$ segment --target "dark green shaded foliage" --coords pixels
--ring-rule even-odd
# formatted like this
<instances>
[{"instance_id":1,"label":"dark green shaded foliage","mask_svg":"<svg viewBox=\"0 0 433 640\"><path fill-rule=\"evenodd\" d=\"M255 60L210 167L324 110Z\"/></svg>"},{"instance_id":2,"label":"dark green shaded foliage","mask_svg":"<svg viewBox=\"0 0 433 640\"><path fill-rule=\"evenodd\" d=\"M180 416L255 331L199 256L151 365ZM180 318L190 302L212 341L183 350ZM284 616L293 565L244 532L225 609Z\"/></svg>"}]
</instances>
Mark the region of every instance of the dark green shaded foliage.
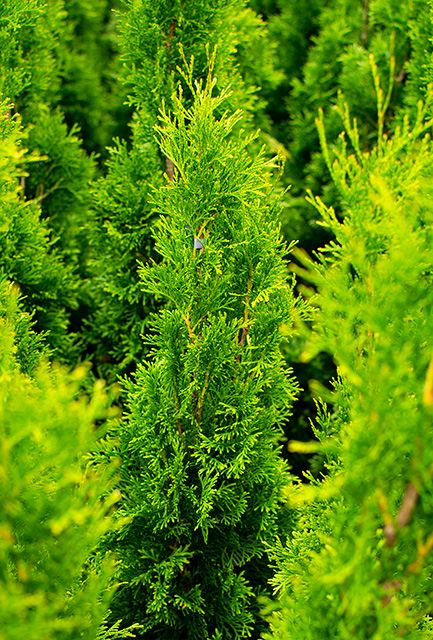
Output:
<instances>
[{"instance_id":1,"label":"dark green shaded foliage","mask_svg":"<svg viewBox=\"0 0 433 640\"><path fill-rule=\"evenodd\" d=\"M296 78L301 79L303 70L311 45L311 38L317 33L319 16L328 3L315 0L299 0L295 2L283 0L276 0L272 2L262 1L256 2L250 2L254 9L266 17L269 34L268 39L274 43L273 56L278 67L282 73L278 84L274 86L274 91L267 92L267 111L270 115L272 120L274 135L282 144L287 145L287 120L292 116L287 110L288 96Z\"/></svg>"},{"instance_id":2,"label":"dark green shaded foliage","mask_svg":"<svg viewBox=\"0 0 433 640\"><path fill-rule=\"evenodd\" d=\"M67 13L67 23L68 39L63 44L62 78L61 97L60 103L69 127L79 126L82 141L87 151L100 153L105 158L105 147L112 143L113 134L126 133L126 119L129 113L123 103L126 99L126 94L117 76L120 72L120 64L118 59L117 22L112 0L98 0L90 2L86 0L65 0L65 9Z\"/></svg>"},{"instance_id":3,"label":"dark green shaded foliage","mask_svg":"<svg viewBox=\"0 0 433 640\"><path fill-rule=\"evenodd\" d=\"M27 197L38 201L41 214L56 241L56 253L75 273L75 285L70 285L58 296L57 305L64 308L63 329L67 328L72 311L79 323L80 314L77 310L84 300L81 279L87 246L87 234L82 231L89 222L90 203L89 192L89 182L94 174L94 161L86 155L77 136L77 130L69 130L58 107L61 100L61 78L63 70L64 46L68 39L67 15L62 1L46 2L42 0L27 2L20 0L8 0L0 6L0 99L8 101L10 114L19 113L27 135L26 143L30 151L38 154L40 159L27 166L26 176L22 183ZM54 344L58 356L74 363L77 359L77 351L70 351L71 344ZM56 289L53 285L51 295L56 298Z\"/></svg>"},{"instance_id":4,"label":"dark green shaded foliage","mask_svg":"<svg viewBox=\"0 0 433 640\"><path fill-rule=\"evenodd\" d=\"M25 153L22 144L22 132L20 120L16 115L12 117L7 103L1 103L0 110L0 277L8 279L19 287L22 295L24 308L33 315L36 330L46 332L48 343L58 357L68 360L72 358L74 351L74 337L68 333L68 309L73 308L76 303L76 286L71 269L64 264L60 253L54 244L46 224L41 218L41 209L37 202L26 199L23 192L23 186L27 176L27 168L36 158Z\"/></svg>"},{"instance_id":5,"label":"dark green shaded foliage","mask_svg":"<svg viewBox=\"0 0 433 640\"><path fill-rule=\"evenodd\" d=\"M134 381L127 384L129 414L119 426L122 459L121 502L120 516L128 519L114 542L120 557L118 580L122 582L112 605L113 615L144 625L140 638L255 638L261 627L255 598L267 590L267 550L278 534L287 534L289 516L281 506L280 492L290 475L279 455L279 425L287 416L297 388L284 369L279 347L282 321L289 323L295 306L288 281L275 211L266 204L272 188L269 167L261 154L252 160L248 152L249 136L245 135L242 143L231 133L240 123L240 112L215 118L225 97L211 97L213 83L209 80L205 90L198 90L191 109L176 98L174 120L164 112L159 129L162 153L171 158L176 168L173 181L155 193L154 204L159 215L156 248L162 260L141 269L145 289L167 301L167 308L155 318L154 357L151 364L140 367Z\"/></svg>"}]
</instances>

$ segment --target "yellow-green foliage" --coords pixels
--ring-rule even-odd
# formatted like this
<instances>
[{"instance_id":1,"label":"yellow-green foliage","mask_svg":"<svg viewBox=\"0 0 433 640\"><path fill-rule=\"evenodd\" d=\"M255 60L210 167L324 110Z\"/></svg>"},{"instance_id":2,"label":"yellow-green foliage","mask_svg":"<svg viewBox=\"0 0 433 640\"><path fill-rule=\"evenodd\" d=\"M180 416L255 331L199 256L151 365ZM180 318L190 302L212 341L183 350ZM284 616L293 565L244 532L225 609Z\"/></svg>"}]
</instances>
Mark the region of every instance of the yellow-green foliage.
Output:
<instances>
[{"instance_id":1,"label":"yellow-green foliage","mask_svg":"<svg viewBox=\"0 0 433 640\"><path fill-rule=\"evenodd\" d=\"M317 450L330 459L336 458L327 478L308 487L294 487L287 496L293 507L299 509L298 527L285 550L279 550L277 587L282 587L281 609L272 620L273 638L280 640L344 639L431 638L425 616L432 611L431 563L433 512L433 453L431 447L433 408L432 322L433 318L433 234L432 143L428 133L433 123L425 119L426 110L419 107L415 126L409 127L408 118L390 139L380 133L373 151L365 152L360 148L356 124L351 121L344 103L339 108L347 133L335 148L328 149L322 119L318 123L327 162L340 197L341 216L318 199L314 201L323 223L335 239L322 251L318 264L305 259L304 275L318 286L316 324L304 356L308 358L318 350L326 350L335 359L341 379L332 417L324 412ZM298 540L313 531L314 544L298 546Z\"/></svg>"},{"instance_id":2,"label":"yellow-green foliage","mask_svg":"<svg viewBox=\"0 0 433 640\"><path fill-rule=\"evenodd\" d=\"M111 570L110 562L96 563L91 557L99 538L111 524L107 513L118 497L112 490L110 465L97 463L95 458L102 427L95 429L95 422L106 415L107 400L101 387L96 388L91 400L78 397L81 372L70 375L41 363L33 369L33 379L22 372L16 360L17 351L29 346L31 328L16 334L14 326L27 322L17 306L16 295L10 288L4 287L1 292L0 319L0 569L0 640L41 640L94 638L107 609L107 583Z\"/></svg>"}]
</instances>

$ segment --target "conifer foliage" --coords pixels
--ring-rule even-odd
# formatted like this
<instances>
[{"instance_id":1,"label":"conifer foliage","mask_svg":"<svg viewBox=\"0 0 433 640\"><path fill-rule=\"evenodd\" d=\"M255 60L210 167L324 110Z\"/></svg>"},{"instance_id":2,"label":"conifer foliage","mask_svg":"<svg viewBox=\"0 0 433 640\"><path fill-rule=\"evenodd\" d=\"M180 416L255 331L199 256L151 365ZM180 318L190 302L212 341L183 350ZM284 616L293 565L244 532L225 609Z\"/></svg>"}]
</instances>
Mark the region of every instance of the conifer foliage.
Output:
<instances>
[{"instance_id":1,"label":"conifer foliage","mask_svg":"<svg viewBox=\"0 0 433 640\"><path fill-rule=\"evenodd\" d=\"M327 147L322 120L319 124L325 155L340 197L344 220L339 219L333 208L325 206L320 199L314 200L323 222L336 238L323 251L320 264L309 264L310 278L319 288L319 309L315 331L308 347L310 354L317 350L328 350L337 361L340 376L333 413L325 410L315 431L321 442L317 449L327 462L329 476L311 488L294 487L289 496L293 507L298 507L299 522L285 550L279 551L279 574L274 583L283 591L282 608L272 620L273 639L358 638L430 638L433 595L431 584L432 517L432 451L428 444L432 435L433 377L431 327L432 319L432 142L425 134L433 125L425 116L430 107L418 110L415 126L410 129L408 117L390 140L382 134L380 108L378 143L370 153L361 151L356 123L351 122L346 104L340 110L350 143L342 140L334 150ZM378 86L377 69L373 76Z\"/></svg>"},{"instance_id":2,"label":"conifer foliage","mask_svg":"<svg viewBox=\"0 0 433 640\"><path fill-rule=\"evenodd\" d=\"M151 190L163 185L163 176L172 174L172 160L161 154L153 135L161 106L169 111L173 92L179 83L184 83L185 101L191 100L190 91L178 68L185 68L185 62L193 59L196 78L205 77L211 61L222 88L230 84L232 91L226 102L233 110L240 107L245 111L245 126L264 121L263 101L256 95L255 83L265 75L267 84L272 86L276 74L271 56L267 55L264 27L252 11L245 7L245 2L202 0L198 2L181 3L162 0L141 0L137 2L127 2L120 18L122 54L125 61L124 77L131 104L135 110L131 126L131 145L118 141L109 153L107 176L97 183L94 193L97 224L91 236L94 249L92 263L92 293L96 303L88 327L89 349L94 350L99 373L107 377L133 370L146 353L146 344L142 337L149 331L149 314L159 306L151 295L144 296L139 282L138 263L148 260L153 256L152 226L155 218L151 203ZM254 60L245 54L254 50Z\"/></svg>"},{"instance_id":3,"label":"conifer foliage","mask_svg":"<svg viewBox=\"0 0 433 640\"><path fill-rule=\"evenodd\" d=\"M349 640L428 639L432 637L433 482L432 425L433 397L433 142L433 0L41 0L0 0L0 640ZM296 465L299 453L309 469L302 475ZM268 158L277 152L285 167ZM110 382L108 395L98 375ZM287 242L280 238L280 218Z\"/></svg>"},{"instance_id":4,"label":"conifer foliage","mask_svg":"<svg viewBox=\"0 0 433 640\"><path fill-rule=\"evenodd\" d=\"M73 337L67 332L68 324L68 316L67 309L76 305L77 289L71 269L64 265L61 254L55 247L46 223L41 217L41 209L37 202L25 199L24 191L24 183L27 177L27 167L37 160L38 156L26 154L23 138L23 134L20 117L11 115L11 105L3 101L0 105L0 278L6 278L19 287L24 298L23 303L27 309L34 317L36 330L46 333L47 342L56 353L57 357L70 358L73 351Z\"/></svg>"},{"instance_id":5,"label":"conifer foliage","mask_svg":"<svg viewBox=\"0 0 433 640\"><path fill-rule=\"evenodd\" d=\"M12 113L19 112L25 127L29 127L27 143L30 150L38 152L40 159L29 168L28 175L24 183L26 196L38 199L49 226L53 230L65 261L76 266L84 245L83 232L90 203L89 182L93 174L93 161L83 152L76 129L68 130L59 106L61 99L61 75L63 71L64 42L69 40L67 17L63 0L48 2L41 0L8 0L0 5L0 39L2 43L0 57L0 98L11 103Z\"/></svg>"},{"instance_id":6,"label":"conifer foliage","mask_svg":"<svg viewBox=\"0 0 433 640\"><path fill-rule=\"evenodd\" d=\"M78 398L81 373L68 376L61 370L51 370L42 358L40 340L32 331L30 319L21 309L15 289L3 282L0 292L0 431L1 435L0 478L1 509L0 514L0 637L4 640L15 640L26 637L30 640L95 638L107 610L109 593L108 584L112 569L110 562L96 563L90 561L100 537L110 526L108 511L118 497L112 486L112 472L109 465L90 463L98 447L95 422L105 416L107 400L101 388L96 389L91 402Z\"/></svg>"},{"instance_id":7,"label":"conifer foliage","mask_svg":"<svg viewBox=\"0 0 433 640\"><path fill-rule=\"evenodd\" d=\"M314 210L305 204L305 190L310 189L323 198L327 204L332 204L338 196L329 177L321 150L315 120L319 108L323 109L327 130L331 139L336 139L340 131L340 123L336 108L339 93L343 92L353 115L358 118L359 136L368 148L376 139L376 94L370 66L370 55L374 56L385 92L390 91L388 98L389 106L385 126L392 128L394 116L406 102L414 105L423 94L416 87L427 84L429 71L429 41L431 37L431 18L426 1L396 2L392 0L330 0L318 3L314 0L306 2L258 2L269 14L269 30L278 43L279 59L287 77L269 104L277 127L275 134L287 147L286 181L292 187L283 221L285 232L291 238L295 237L307 249L316 248L326 241L326 235L316 226Z\"/></svg>"},{"instance_id":8,"label":"conifer foliage","mask_svg":"<svg viewBox=\"0 0 433 640\"><path fill-rule=\"evenodd\" d=\"M252 638L259 628L256 597L267 588L267 547L286 526L279 492L290 476L278 454L279 423L286 417L296 388L284 369L279 348L281 323L290 321L293 305L274 211L266 205L271 186L268 166L261 155L251 159L246 151L250 137L231 137L242 115L238 112L218 117L227 94L212 98L213 82L209 81L204 89L189 87L195 96L191 108L184 107L181 95L174 99L174 118L163 112L158 130L163 154L172 159L175 168L173 180L155 194L154 205L161 217L156 234L156 247L162 261L142 268L143 288L167 301L167 308L155 318L154 361L139 369L135 381L128 385L129 414L120 427L122 466L121 491L124 497L119 513L129 519L115 540L120 559L119 586L112 612L128 621L143 624L142 638Z\"/></svg>"}]
</instances>

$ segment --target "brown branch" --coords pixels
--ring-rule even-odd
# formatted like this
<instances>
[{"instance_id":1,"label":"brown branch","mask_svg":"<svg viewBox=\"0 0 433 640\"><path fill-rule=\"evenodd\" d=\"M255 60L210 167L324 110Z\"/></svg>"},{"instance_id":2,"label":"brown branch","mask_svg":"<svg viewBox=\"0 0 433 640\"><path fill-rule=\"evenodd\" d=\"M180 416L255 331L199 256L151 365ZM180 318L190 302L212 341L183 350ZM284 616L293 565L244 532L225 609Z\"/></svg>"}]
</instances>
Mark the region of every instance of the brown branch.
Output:
<instances>
[{"instance_id":1,"label":"brown branch","mask_svg":"<svg viewBox=\"0 0 433 640\"><path fill-rule=\"evenodd\" d=\"M409 482L404 495L403 502L397 515L396 520L398 527L402 528L407 525L410 521L417 503L419 496L418 491L412 482Z\"/></svg>"},{"instance_id":2,"label":"brown branch","mask_svg":"<svg viewBox=\"0 0 433 640\"><path fill-rule=\"evenodd\" d=\"M401 84L402 83L404 82L407 76L407 72L405 68L403 66L396 78L396 81Z\"/></svg>"},{"instance_id":3,"label":"brown branch","mask_svg":"<svg viewBox=\"0 0 433 640\"><path fill-rule=\"evenodd\" d=\"M173 19L170 25L169 30L167 37L166 43L165 45L168 50L171 48L172 40L173 40L176 26L176 21L177 20Z\"/></svg>"},{"instance_id":4,"label":"brown branch","mask_svg":"<svg viewBox=\"0 0 433 640\"><path fill-rule=\"evenodd\" d=\"M397 580L393 580L383 583L382 587L387 594L382 598L382 605L385 607L390 603L396 592L400 590L402 585L401 581Z\"/></svg>"},{"instance_id":5,"label":"brown branch","mask_svg":"<svg viewBox=\"0 0 433 640\"><path fill-rule=\"evenodd\" d=\"M167 155L166 160L166 172L168 177L170 181L173 181L174 177L174 164L172 160Z\"/></svg>"},{"instance_id":6,"label":"brown branch","mask_svg":"<svg viewBox=\"0 0 433 640\"><path fill-rule=\"evenodd\" d=\"M396 540L396 533L394 525L392 522L385 524L384 530L384 534L387 546L393 546Z\"/></svg>"},{"instance_id":7,"label":"brown branch","mask_svg":"<svg viewBox=\"0 0 433 640\"><path fill-rule=\"evenodd\" d=\"M394 546L396 539L398 530L401 529L409 523L411 519L419 497L419 493L411 481L407 485L401 506L396 517L395 524L390 520L385 524L384 531L386 542L388 546Z\"/></svg>"}]
</instances>

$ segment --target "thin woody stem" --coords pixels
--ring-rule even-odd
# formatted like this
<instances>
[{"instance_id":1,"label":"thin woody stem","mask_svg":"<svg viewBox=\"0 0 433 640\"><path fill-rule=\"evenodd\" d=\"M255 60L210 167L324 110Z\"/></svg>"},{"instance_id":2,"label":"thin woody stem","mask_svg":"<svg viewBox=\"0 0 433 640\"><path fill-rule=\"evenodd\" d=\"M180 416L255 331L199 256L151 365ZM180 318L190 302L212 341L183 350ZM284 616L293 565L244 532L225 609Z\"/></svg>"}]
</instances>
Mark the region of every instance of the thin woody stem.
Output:
<instances>
[{"instance_id":1,"label":"thin woody stem","mask_svg":"<svg viewBox=\"0 0 433 640\"><path fill-rule=\"evenodd\" d=\"M388 546L393 546L396 540L397 531L407 525L410 521L417 503L419 497L419 493L414 484L410 481L407 486L401 506L396 517L395 526L392 521L387 522L384 530L386 541Z\"/></svg>"},{"instance_id":2,"label":"thin woody stem","mask_svg":"<svg viewBox=\"0 0 433 640\"><path fill-rule=\"evenodd\" d=\"M397 515L396 521L399 528L402 528L410 522L412 516L419 497L418 491L412 482L409 482L405 492L403 502Z\"/></svg>"},{"instance_id":3,"label":"thin woody stem","mask_svg":"<svg viewBox=\"0 0 433 640\"><path fill-rule=\"evenodd\" d=\"M189 315L185 315L184 314L183 319L187 327L189 337L191 342L195 342L195 339L196 337L192 329L190 321Z\"/></svg>"},{"instance_id":4,"label":"thin woody stem","mask_svg":"<svg viewBox=\"0 0 433 640\"><path fill-rule=\"evenodd\" d=\"M363 27L361 35L361 43L364 47L366 45L369 33L369 0L363 0L362 14L363 20Z\"/></svg>"}]
</instances>

